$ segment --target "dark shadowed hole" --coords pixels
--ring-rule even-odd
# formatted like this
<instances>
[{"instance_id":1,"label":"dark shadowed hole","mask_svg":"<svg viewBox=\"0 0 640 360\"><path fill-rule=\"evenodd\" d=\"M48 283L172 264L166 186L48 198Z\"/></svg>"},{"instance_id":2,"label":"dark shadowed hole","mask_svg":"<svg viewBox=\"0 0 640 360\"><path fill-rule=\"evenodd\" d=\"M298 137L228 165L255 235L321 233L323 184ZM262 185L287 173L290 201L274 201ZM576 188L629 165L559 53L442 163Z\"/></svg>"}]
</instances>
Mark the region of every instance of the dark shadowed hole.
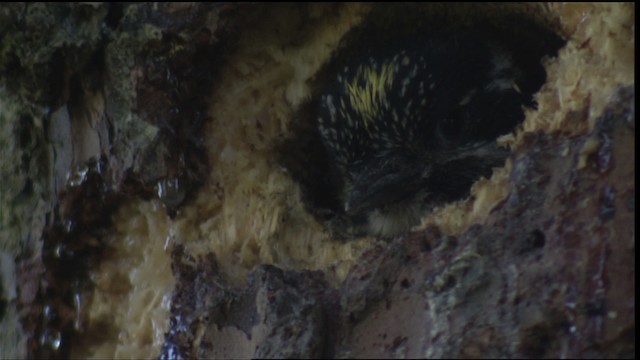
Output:
<instances>
[{"instance_id":1,"label":"dark shadowed hole","mask_svg":"<svg viewBox=\"0 0 640 360\"><path fill-rule=\"evenodd\" d=\"M411 48L431 35L443 31L452 32L479 29L506 48L513 56L520 69L527 73L526 79L519 85L520 90L530 98L523 100L524 105L535 108L533 96L546 81L546 74L540 60L545 56L554 55L565 43L551 28L520 14L506 14L498 16L472 12L472 20L468 20L470 7L463 5L442 7L417 5L413 4L394 7L382 5L374 6L373 10L360 25L347 34L331 60L313 77L311 99L298 109L293 125L292 136L283 142L278 150L280 163L300 186L305 207L316 219L325 224L333 236L350 238L364 234L358 233L363 217L346 214L344 208L346 195L349 191L348 176L340 171L323 143L317 126L320 98L333 87L339 71L355 59L386 52L404 45ZM448 166L440 166L439 176L433 176L425 186L441 188L440 192L435 194L437 205L466 198L472 185L481 175L487 177L491 175L483 166L477 170L478 158L466 158ZM519 125L524 116L520 111L521 107L517 105L517 109L505 108L499 115L505 124L504 128L510 131ZM531 236L535 248L543 247L545 241L543 233L539 232ZM479 176L463 176L470 172ZM430 251L428 243L422 251ZM465 22L456 20L464 17Z\"/></svg>"},{"instance_id":2,"label":"dark shadowed hole","mask_svg":"<svg viewBox=\"0 0 640 360\"><path fill-rule=\"evenodd\" d=\"M403 289L406 289L410 287L411 286L411 282L406 278L402 280L400 284Z\"/></svg>"},{"instance_id":3,"label":"dark shadowed hole","mask_svg":"<svg viewBox=\"0 0 640 360\"><path fill-rule=\"evenodd\" d=\"M530 247L535 249L544 247L546 239L545 235L544 234L541 230L537 229L534 229L529 235L527 239L528 244Z\"/></svg>"}]
</instances>

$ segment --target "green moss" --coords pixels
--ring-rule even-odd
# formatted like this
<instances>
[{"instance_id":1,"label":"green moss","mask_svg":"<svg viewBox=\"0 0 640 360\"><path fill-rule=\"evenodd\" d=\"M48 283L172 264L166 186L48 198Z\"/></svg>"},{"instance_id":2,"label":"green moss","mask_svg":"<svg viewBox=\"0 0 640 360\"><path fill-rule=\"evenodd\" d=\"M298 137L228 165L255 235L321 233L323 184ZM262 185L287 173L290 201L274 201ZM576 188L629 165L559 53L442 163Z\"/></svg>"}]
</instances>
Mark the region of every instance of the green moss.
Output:
<instances>
[{"instance_id":1,"label":"green moss","mask_svg":"<svg viewBox=\"0 0 640 360\"><path fill-rule=\"evenodd\" d=\"M33 259L37 263L43 249L50 243L43 240L46 225L59 222L57 197L69 173L81 161L106 154L111 172L106 181L114 180L116 186L129 170L146 176L144 180L154 181L167 173L163 157L169 151L159 135L186 117L199 125L202 119L189 110L203 106L198 97L211 86L201 74L192 75L192 60L199 54L199 69L210 60L206 39L198 43L196 35L216 31L217 17L208 5L198 7L158 3L121 4L101 3L8 3L0 6L0 164L0 253L13 265L25 259ZM0 296L0 326L11 331L0 332L0 357L21 357L19 325L15 309L18 298L8 299L3 292ZM24 332L31 333L28 343L31 352L39 339L37 320L30 320L22 309ZM170 118L174 102L187 109ZM173 96L175 84L180 84L187 96ZM169 99L160 107L155 107L153 101L160 97ZM157 161L144 161L156 154ZM143 87L146 98L139 96ZM23 305L37 307L36 303Z\"/></svg>"},{"instance_id":2,"label":"green moss","mask_svg":"<svg viewBox=\"0 0 640 360\"><path fill-rule=\"evenodd\" d=\"M27 246L32 226L35 218L45 218L40 199L49 198L49 168L41 116L35 110L23 107L21 103L9 100L0 91L0 151L3 155L0 164L0 177L2 184L0 191L0 244L0 250L16 256Z\"/></svg>"},{"instance_id":3,"label":"green moss","mask_svg":"<svg viewBox=\"0 0 640 360\"><path fill-rule=\"evenodd\" d=\"M156 136L157 128L141 119L132 112L136 99L136 77L131 75L151 44L157 42L162 38L161 26L152 23L153 4L113 5L101 3L64 4L50 3L9 3L3 5L0 14L0 150L4 154L0 163L2 183L0 194L0 250L6 250L15 256L30 246L25 245L35 221L39 223L50 209L43 205L52 201L52 168L56 158L56 145L50 135L51 115L60 107L71 102L82 103L84 93L97 91L104 93L106 114L113 129L112 152L125 168L132 167L138 150L145 148ZM33 234L35 241L40 234Z\"/></svg>"}]
</instances>

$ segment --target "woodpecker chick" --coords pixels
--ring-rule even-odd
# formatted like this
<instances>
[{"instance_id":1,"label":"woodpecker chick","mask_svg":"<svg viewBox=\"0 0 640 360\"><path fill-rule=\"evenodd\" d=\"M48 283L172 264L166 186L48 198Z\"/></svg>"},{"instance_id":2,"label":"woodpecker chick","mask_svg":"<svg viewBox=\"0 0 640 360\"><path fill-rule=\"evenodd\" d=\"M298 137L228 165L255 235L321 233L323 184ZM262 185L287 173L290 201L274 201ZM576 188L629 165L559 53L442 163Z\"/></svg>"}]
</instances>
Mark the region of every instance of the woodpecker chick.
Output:
<instances>
[{"instance_id":1,"label":"woodpecker chick","mask_svg":"<svg viewBox=\"0 0 640 360\"><path fill-rule=\"evenodd\" d=\"M513 54L500 45L475 34L436 34L410 48L406 46L377 53L373 51L345 64L320 98L318 126L324 144L341 175L344 186L341 197L344 209L339 215L341 224L347 224L346 232L353 236L368 235L390 237L409 230L429 211L442 204L467 197L472 184L481 177L490 177L493 168L503 165L509 150L497 147L496 138L513 130L524 118L522 105L532 105L532 94L541 84L527 78L524 70L515 63Z\"/></svg>"}]
</instances>

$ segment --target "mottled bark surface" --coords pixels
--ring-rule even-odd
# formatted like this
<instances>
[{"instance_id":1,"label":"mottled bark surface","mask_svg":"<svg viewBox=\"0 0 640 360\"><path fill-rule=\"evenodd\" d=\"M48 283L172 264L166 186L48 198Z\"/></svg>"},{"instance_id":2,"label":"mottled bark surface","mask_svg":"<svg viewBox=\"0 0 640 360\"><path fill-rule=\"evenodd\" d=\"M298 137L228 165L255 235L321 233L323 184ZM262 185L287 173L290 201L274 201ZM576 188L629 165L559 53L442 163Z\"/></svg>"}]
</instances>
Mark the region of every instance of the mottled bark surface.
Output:
<instances>
[{"instance_id":1,"label":"mottled bark surface","mask_svg":"<svg viewBox=\"0 0 640 360\"><path fill-rule=\"evenodd\" d=\"M177 284L171 298L170 326L159 356L166 358L191 357L635 357L635 94L633 86L607 90L611 84L632 83L623 72L634 62L626 31L636 25L617 21L635 10L634 6L548 5L516 5L495 6L555 19L570 47L562 66L547 66L551 79L538 98L542 120L525 123L524 141L515 142L504 199L479 223L454 236L436 225L373 247L360 256L346 278L329 266L344 267L348 260L325 267L326 272L303 270L324 254L309 252L306 263L293 257L279 241L301 235L322 239L322 227L303 218L287 224L288 213L270 202L271 193L257 195L265 209L281 216L248 215L295 229L289 233L275 226L269 237L244 239L226 248L235 253L189 254L189 238L151 239L150 244L186 244L166 251ZM282 135L296 109L317 64L295 64L322 51L301 45L343 37L364 12L359 6L281 6L164 3L126 4L41 4L9 3L0 5L0 332L0 358L69 357L74 348L90 352L95 344L120 342L121 329L108 321L89 324L87 313L99 281L90 278L115 248L106 242L113 230L112 215L129 201L154 199L168 220L193 202L203 222L214 216L203 204L235 194L215 184L211 199L192 201L199 188L219 169L212 169L213 143L205 125L214 123L221 132L242 120L261 131L238 127L235 140L214 149L249 167L275 142L262 134ZM212 108L226 108L211 99L215 88L220 99L241 99L231 107L262 107L235 117L211 119ZM236 261L239 251L252 260L233 265L250 273L244 286L233 282L220 264ZM126 294L132 286L127 278L107 278L108 291ZM130 347L157 346L146 357L155 356L160 346L147 339L132 339ZM434 11L457 17L449 5L435 5L414 17ZM273 186L294 199L295 185ZM460 19L472 18L478 9L469 4ZM263 251L274 265L255 265ZM277 163L276 154L258 161ZM220 83L237 91L230 97ZM253 85L240 93L244 80Z\"/></svg>"},{"instance_id":2,"label":"mottled bark surface","mask_svg":"<svg viewBox=\"0 0 640 360\"><path fill-rule=\"evenodd\" d=\"M267 265L258 268L250 275L246 288L234 288L227 285L219 273L214 253L196 260L185 255L181 246L173 251L173 270L178 281L173 304L172 326L167 334L161 357L166 358L184 357L189 358L294 358L323 356L329 321L335 320L328 314L337 313L337 292L329 288L323 280L320 272L289 272Z\"/></svg>"},{"instance_id":3,"label":"mottled bark surface","mask_svg":"<svg viewBox=\"0 0 640 360\"><path fill-rule=\"evenodd\" d=\"M251 274L246 288L236 289L226 286L216 269L215 256L185 261L180 251L174 253L174 270L178 283L172 307L171 324L161 358L315 357L398 358L451 358L456 357L635 358L634 202L635 140L634 89L625 87L616 92L592 133L563 142L552 134L530 134L525 145L514 151L509 196L491 214L486 223L455 237L442 235L436 226L396 239L388 245L378 245L363 256L338 290L328 287L317 273L280 271L272 267L260 267Z\"/></svg>"},{"instance_id":4,"label":"mottled bark surface","mask_svg":"<svg viewBox=\"0 0 640 360\"><path fill-rule=\"evenodd\" d=\"M216 14L225 7L211 4L39 4L11 3L0 6L0 146L4 154L0 163L2 180L0 224L3 286L0 315L3 327L0 357L57 356L68 354L71 338L86 328L83 313L91 298L92 286L86 271L99 263L104 248L103 237L110 224L111 213L127 198L150 198L157 194L170 213L202 182L205 164L199 132L206 117L205 99L215 72L208 67L215 61L214 33L218 28Z\"/></svg>"}]
</instances>

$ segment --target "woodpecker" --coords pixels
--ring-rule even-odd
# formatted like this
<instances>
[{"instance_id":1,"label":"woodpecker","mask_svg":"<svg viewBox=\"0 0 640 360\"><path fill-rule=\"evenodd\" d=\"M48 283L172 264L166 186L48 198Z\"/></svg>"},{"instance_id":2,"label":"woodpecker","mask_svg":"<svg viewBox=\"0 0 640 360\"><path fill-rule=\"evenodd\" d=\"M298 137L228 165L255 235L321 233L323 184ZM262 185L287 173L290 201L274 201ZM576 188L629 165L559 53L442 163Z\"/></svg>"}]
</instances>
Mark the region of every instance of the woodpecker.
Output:
<instances>
[{"instance_id":1,"label":"woodpecker","mask_svg":"<svg viewBox=\"0 0 640 360\"><path fill-rule=\"evenodd\" d=\"M508 47L479 34L469 32L433 34L419 41L400 43L390 49L372 50L344 62L319 97L317 125L323 143L331 160L339 171L343 188L339 196L342 207L339 212L352 235L369 235L386 238L408 231L428 212L441 205L468 197L471 185L481 177L489 177L494 167L502 166L510 151L497 145L496 138L513 130L524 118L523 106L533 106L533 93L539 89L545 79L527 77L527 69L519 65L514 54ZM534 73L545 73L540 63Z\"/></svg>"}]
</instances>

